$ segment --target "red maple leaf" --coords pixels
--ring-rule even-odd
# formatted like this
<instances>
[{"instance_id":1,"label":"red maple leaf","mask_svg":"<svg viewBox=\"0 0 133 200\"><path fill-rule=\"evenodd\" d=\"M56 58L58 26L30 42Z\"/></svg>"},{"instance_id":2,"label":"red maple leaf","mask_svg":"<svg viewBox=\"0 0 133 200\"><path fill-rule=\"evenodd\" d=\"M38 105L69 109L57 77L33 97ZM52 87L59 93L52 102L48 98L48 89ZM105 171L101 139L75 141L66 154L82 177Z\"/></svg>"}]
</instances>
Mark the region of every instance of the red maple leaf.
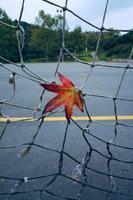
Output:
<instances>
[{"instance_id":1,"label":"red maple leaf","mask_svg":"<svg viewBox=\"0 0 133 200\"><path fill-rule=\"evenodd\" d=\"M64 106L65 110L66 120L67 118L68 123L70 123L70 119L73 113L73 107L76 105L79 109L79 110L83 112L83 100L81 96L81 92L77 90L73 83L68 78L63 75L59 73L58 73L60 81L63 83L60 85L54 83L46 84L41 84L42 87L51 92L57 93L57 95L47 103L43 111L44 114L48 112L51 112L57 108L62 105Z\"/></svg>"}]
</instances>

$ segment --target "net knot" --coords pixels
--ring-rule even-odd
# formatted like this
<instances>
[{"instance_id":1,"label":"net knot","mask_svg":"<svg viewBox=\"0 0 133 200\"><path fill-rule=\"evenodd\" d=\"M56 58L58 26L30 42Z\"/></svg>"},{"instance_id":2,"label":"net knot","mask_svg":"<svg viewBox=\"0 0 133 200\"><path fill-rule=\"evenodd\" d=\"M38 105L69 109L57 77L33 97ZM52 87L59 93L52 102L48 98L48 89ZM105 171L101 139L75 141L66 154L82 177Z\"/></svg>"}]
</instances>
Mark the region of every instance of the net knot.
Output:
<instances>
[{"instance_id":1,"label":"net knot","mask_svg":"<svg viewBox=\"0 0 133 200\"><path fill-rule=\"evenodd\" d=\"M83 97L87 96L85 95L87 94L83 92L81 93Z\"/></svg>"},{"instance_id":2,"label":"net knot","mask_svg":"<svg viewBox=\"0 0 133 200\"><path fill-rule=\"evenodd\" d=\"M11 123L11 120L9 119L7 119L6 123L9 124Z\"/></svg>"},{"instance_id":3,"label":"net knot","mask_svg":"<svg viewBox=\"0 0 133 200\"><path fill-rule=\"evenodd\" d=\"M16 73L14 72L12 72L9 78L9 83L11 84L15 84L15 77Z\"/></svg>"},{"instance_id":4,"label":"net knot","mask_svg":"<svg viewBox=\"0 0 133 200\"><path fill-rule=\"evenodd\" d=\"M16 30L21 32L23 35L25 32L25 31L22 25L18 24L16 27Z\"/></svg>"},{"instance_id":5,"label":"net knot","mask_svg":"<svg viewBox=\"0 0 133 200\"><path fill-rule=\"evenodd\" d=\"M62 50L61 48L62 54L68 53L67 52L66 48L62 48Z\"/></svg>"},{"instance_id":6,"label":"net knot","mask_svg":"<svg viewBox=\"0 0 133 200\"><path fill-rule=\"evenodd\" d=\"M113 97L113 101L116 101L117 99L117 97Z\"/></svg>"},{"instance_id":7,"label":"net knot","mask_svg":"<svg viewBox=\"0 0 133 200\"><path fill-rule=\"evenodd\" d=\"M130 67L129 63L126 67L126 69L129 69Z\"/></svg>"},{"instance_id":8,"label":"net knot","mask_svg":"<svg viewBox=\"0 0 133 200\"><path fill-rule=\"evenodd\" d=\"M65 12L67 9L67 7L66 6L61 9Z\"/></svg>"},{"instance_id":9,"label":"net knot","mask_svg":"<svg viewBox=\"0 0 133 200\"><path fill-rule=\"evenodd\" d=\"M22 69L26 67L24 66L26 65L22 64L20 66Z\"/></svg>"},{"instance_id":10,"label":"net knot","mask_svg":"<svg viewBox=\"0 0 133 200\"><path fill-rule=\"evenodd\" d=\"M121 124L119 123L118 120L117 118L115 124L117 126Z\"/></svg>"},{"instance_id":11,"label":"net knot","mask_svg":"<svg viewBox=\"0 0 133 200\"><path fill-rule=\"evenodd\" d=\"M102 33L105 29L104 26L103 26L100 28L100 29Z\"/></svg>"},{"instance_id":12,"label":"net knot","mask_svg":"<svg viewBox=\"0 0 133 200\"><path fill-rule=\"evenodd\" d=\"M93 62L91 65L91 68L94 68L95 66L95 64Z\"/></svg>"}]
</instances>

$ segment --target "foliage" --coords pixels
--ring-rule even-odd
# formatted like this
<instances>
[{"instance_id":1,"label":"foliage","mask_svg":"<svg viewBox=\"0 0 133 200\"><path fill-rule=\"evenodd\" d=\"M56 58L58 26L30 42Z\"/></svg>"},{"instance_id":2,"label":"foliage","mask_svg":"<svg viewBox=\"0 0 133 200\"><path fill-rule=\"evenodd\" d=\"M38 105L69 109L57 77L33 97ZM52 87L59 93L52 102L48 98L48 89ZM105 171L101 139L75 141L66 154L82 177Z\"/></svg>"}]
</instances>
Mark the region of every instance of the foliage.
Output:
<instances>
[{"instance_id":1,"label":"foliage","mask_svg":"<svg viewBox=\"0 0 133 200\"><path fill-rule=\"evenodd\" d=\"M24 28L25 32L25 47L23 52L25 61L32 61L57 61L58 55L59 55L59 51L62 45L61 43L63 20L61 13L53 17L49 14L46 14L42 9L36 18L35 24L30 24L26 22L21 22L21 24ZM133 42L133 32L130 32L121 36L119 32L103 32L98 53L99 53L98 57L103 60L106 60L114 58L127 58L131 49L131 42ZM91 52L95 52L96 44L97 44L98 32L90 31L82 32L81 26L76 26L74 30L69 31L68 25L65 32L65 45L68 50L76 54L80 58L87 61L91 61ZM0 24L0 55L15 62L19 62L19 57L17 47L16 31L13 29L4 25L5 24ZM10 24L15 25L17 24L17 20L13 21L9 18L5 11L0 8L0 21Z\"/></svg>"},{"instance_id":2,"label":"foliage","mask_svg":"<svg viewBox=\"0 0 133 200\"><path fill-rule=\"evenodd\" d=\"M78 26L72 31L67 33L66 38L66 47L72 51L73 52L80 52L84 50L84 39L81 28L82 27Z\"/></svg>"},{"instance_id":3,"label":"foliage","mask_svg":"<svg viewBox=\"0 0 133 200\"><path fill-rule=\"evenodd\" d=\"M36 16L36 24L40 26L41 27L51 30L54 29L55 24L56 26L56 22L55 18L54 18L49 14L44 14L46 13L42 10L40 10L38 16L37 18Z\"/></svg>"},{"instance_id":4,"label":"foliage","mask_svg":"<svg viewBox=\"0 0 133 200\"><path fill-rule=\"evenodd\" d=\"M7 58L7 59L15 61L18 61L18 58L17 43L15 30L11 29L11 28L6 26L2 24L0 24L0 55ZM9 24L13 24L13 23L9 17L7 15L4 10L0 9L0 17L1 21L2 21Z\"/></svg>"}]
</instances>

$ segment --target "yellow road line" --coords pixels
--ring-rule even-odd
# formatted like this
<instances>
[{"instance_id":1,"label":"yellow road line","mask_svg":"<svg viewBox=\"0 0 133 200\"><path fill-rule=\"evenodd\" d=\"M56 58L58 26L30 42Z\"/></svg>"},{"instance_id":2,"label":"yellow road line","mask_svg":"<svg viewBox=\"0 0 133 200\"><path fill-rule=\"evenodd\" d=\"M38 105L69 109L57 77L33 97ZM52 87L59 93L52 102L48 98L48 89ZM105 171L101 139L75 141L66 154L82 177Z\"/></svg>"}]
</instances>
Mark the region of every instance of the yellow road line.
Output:
<instances>
[{"instance_id":1,"label":"yellow road line","mask_svg":"<svg viewBox=\"0 0 133 200\"><path fill-rule=\"evenodd\" d=\"M10 122L26 121L33 121L38 120L32 117L0 117L0 122L7 122L7 120L12 121ZM115 116L91 116L91 119L97 121L113 121L115 120ZM45 121L50 121L48 122L55 121L66 121L66 118L64 117L47 117L46 116ZM120 115L119 117L118 115L118 120L133 120L133 115ZM89 118L86 116L73 116L72 118L77 121L87 121Z\"/></svg>"}]
</instances>

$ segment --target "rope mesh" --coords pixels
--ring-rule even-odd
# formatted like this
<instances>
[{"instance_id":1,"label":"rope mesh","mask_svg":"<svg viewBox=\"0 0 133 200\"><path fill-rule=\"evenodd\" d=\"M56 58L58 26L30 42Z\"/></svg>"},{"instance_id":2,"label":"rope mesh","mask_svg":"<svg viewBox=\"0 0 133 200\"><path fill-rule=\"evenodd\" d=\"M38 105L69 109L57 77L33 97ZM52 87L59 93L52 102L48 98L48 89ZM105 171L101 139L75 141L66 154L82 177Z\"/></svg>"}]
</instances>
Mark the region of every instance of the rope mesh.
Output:
<instances>
[{"instance_id":1,"label":"rope mesh","mask_svg":"<svg viewBox=\"0 0 133 200\"><path fill-rule=\"evenodd\" d=\"M24 9L25 0L23 0L19 18L17 26L13 26L0 21L0 23L13 29L16 33L20 61L20 65L0 56L1 61L0 65L1 69L10 73L9 82L12 86L11 96L0 101L0 113L2 118L5 108L11 107L12 109L17 108L24 110L28 110L33 113L34 121L30 121L29 117L14 122L5 116L5 122L1 122L0 133L0 154L5 156L4 160L1 159L1 165L5 164L11 168L0 172L0 183L1 187L0 192L1 199L45 199L61 199L72 200L89 199L94 199L94 195L97 195L97 199L133 199L132 187L133 183L132 170L133 162L132 157L133 153L131 132L133 127L132 121L124 122L119 119L119 111L118 104L123 105L132 105L133 99L121 98L119 94L125 82L127 73L132 72L133 68L132 64L133 48L131 50L126 63L115 64L109 63L100 63L96 62L103 31L114 32L116 31L129 32L133 30L123 30L109 29L104 27L104 23L106 18L108 8L109 0L106 1L105 9L103 15L102 23L99 27L89 22L68 8L68 0L65 1L64 7L47 0L42 1L56 7L62 9L63 13L62 44L58 61L53 76L51 73L51 82L55 80L65 54L69 55L80 64L86 66L86 75L79 89L81 90L84 98L85 112L88 118L88 122L79 122L72 118L70 125L66 122L60 122L56 126L56 130L49 131L51 124L45 120L48 115L57 115L63 112L63 110L57 110L45 116L41 114L41 109L45 95L44 89L39 98L39 106L33 107L18 105L11 101L17 96L16 83L16 78L20 76L22 79L27 80L36 85L40 83L46 83L50 82L32 71L24 62L23 55L25 32L21 24L21 20ZM79 59L65 47L65 24L66 12L70 13L98 31L99 33L93 62L86 62ZM95 94L86 92L86 85L89 89L89 81L97 68L108 70L111 69L117 69L121 71L121 77L118 83L116 91L113 96ZM95 99L99 101L109 102L112 107L112 112L115 118L114 122L100 122L92 118L88 104L91 99ZM18 128L20 136L13 139L13 144L10 144L10 140L6 139L6 135L10 134ZM15 172L16 176L7 175L14 170L14 168L18 168L22 174ZM23 132L23 126L28 128L28 124L32 127L29 133ZM18 166L14 166L5 158L10 155L13 163L17 163ZM37 165L38 155L43 160L41 166ZM33 177L34 171L34 164L38 170L38 176ZM44 134L46 141L51 145L45 146L45 140L41 141ZM26 163L28 171L21 168ZM129 136L129 144L123 141ZM30 138L25 141L24 137L29 134ZM19 142L19 137L25 142ZM5 140L10 145L4 145ZM16 154L19 158L19 163L16 159ZM57 133L61 135L59 141ZM95 165L96 161L99 162L98 166ZM53 137L53 141L48 140ZM36 159L31 156L29 155L34 155ZM73 151L70 150L73 145ZM11 156L13 151L14 156ZM119 168L119 171L114 170Z\"/></svg>"}]
</instances>

